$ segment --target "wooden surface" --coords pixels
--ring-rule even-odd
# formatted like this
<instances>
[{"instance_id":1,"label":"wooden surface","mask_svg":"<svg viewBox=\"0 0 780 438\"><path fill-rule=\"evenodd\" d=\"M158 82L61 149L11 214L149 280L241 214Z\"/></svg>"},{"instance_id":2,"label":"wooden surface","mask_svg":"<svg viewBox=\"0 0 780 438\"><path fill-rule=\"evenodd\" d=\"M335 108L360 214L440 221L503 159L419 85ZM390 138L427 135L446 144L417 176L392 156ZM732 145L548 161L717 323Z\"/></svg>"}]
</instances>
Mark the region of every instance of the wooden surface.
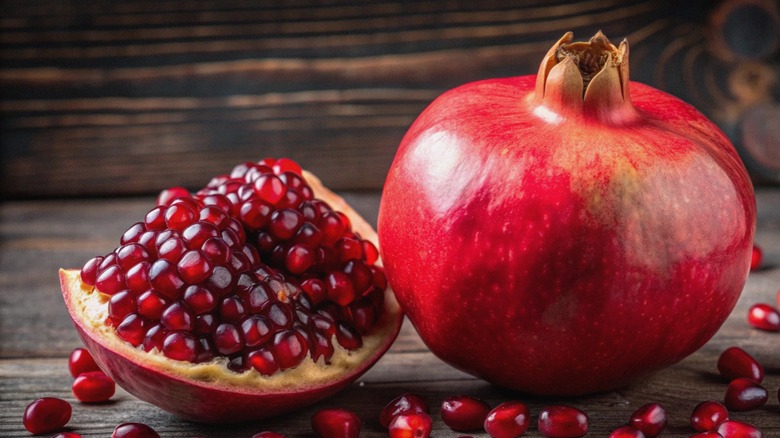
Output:
<instances>
[{"instance_id":1,"label":"wooden surface","mask_svg":"<svg viewBox=\"0 0 780 438\"><path fill-rule=\"evenodd\" d=\"M0 199L151 194L172 182L192 187L202 186L204 173L265 156L291 156L341 190L379 189L404 131L428 103L445 90L475 80L535 73L544 53L565 31L572 30L578 40L586 40L600 29L616 42L628 37L631 44L631 78L664 89L693 104L717 122L736 143L755 176L780 181L780 137L772 127L780 125L780 19L776 0L540 0L508 2L503 0L396 1L300 0L283 2L215 1L139 1L135 2L34 0L0 2Z\"/></svg>"},{"instance_id":2,"label":"wooden surface","mask_svg":"<svg viewBox=\"0 0 780 438\"><path fill-rule=\"evenodd\" d=\"M525 401L535 415L545 404L564 403L582 408L590 415L592 437L606 437L610 431L626 422L631 412L646 402L659 402L669 410L670 423L662 437L685 437L693 434L688 422L691 410L700 400L721 400L727 384L717 376L715 364L720 351L735 344L751 352L767 369L765 385L770 392L769 404L760 409L731 416L761 426L766 437L780 437L780 407L776 396L780 383L780 333L767 333L749 328L745 321L746 308L759 301L773 303L780 284L780 189L762 189L757 194L759 218L756 241L765 251L764 269L751 273L743 295L732 315L712 341L683 361L627 389L575 399L544 399L508 393L450 368L428 352L408 322L391 350L364 377L337 396L306 409L264 422L231 427L199 425L182 421L119 390L108 405L87 405L76 402L70 392L72 378L67 371L67 355L80 343L60 297L57 268L79 266L90 257L115 247L120 232L149 209L152 198L52 201L16 201L0 204L0 437L29 437L21 422L23 408L34 399L45 396L59 396L73 403L74 413L68 427L85 437L107 437L119 422L140 421L151 425L164 437L248 437L267 428L293 436L311 436L309 419L318 408L339 406L355 410L365 423L362 436L385 436L376 419L382 407L395 396L408 391L417 392L427 399L432 409L436 437L461 435L447 429L438 417L440 403L445 396L461 393L479 396L493 405L514 398ZM366 217L375 221L378 204L377 193L347 193L347 198ZM539 436L534 426L526 436Z\"/></svg>"}]
</instances>

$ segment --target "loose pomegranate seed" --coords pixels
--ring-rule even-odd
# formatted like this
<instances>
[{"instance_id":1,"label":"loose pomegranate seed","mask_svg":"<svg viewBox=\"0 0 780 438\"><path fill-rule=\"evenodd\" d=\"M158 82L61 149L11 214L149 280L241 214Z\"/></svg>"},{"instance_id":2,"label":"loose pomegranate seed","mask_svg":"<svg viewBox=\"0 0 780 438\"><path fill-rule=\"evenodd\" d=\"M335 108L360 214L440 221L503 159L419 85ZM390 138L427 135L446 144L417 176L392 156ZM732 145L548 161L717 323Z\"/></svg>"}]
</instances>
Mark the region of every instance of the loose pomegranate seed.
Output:
<instances>
[{"instance_id":1,"label":"loose pomegranate seed","mask_svg":"<svg viewBox=\"0 0 780 438\"><path fill-rule=\"evenodd\" d=\"M64 400L52 397L46 397L35 400L26 407L23 418L23 424L28 431L34 434L50 433L58 430L64 427L71 418L72 408L70 404Z\"/></svg>"},{"instance_id":2,"label":"loose pomegranate seed","mask_svg":"<svg viewBox=\"0 0 780 438\"><path fill-rule=\"evenodd\" d=\"M123 423L118 425L112 433L111 438L160 438L160 435L148 425L141 423Z\"/></svg>"},{"instance_id":3,"label":"loose pomegranate seed","mask_svg":"<svg viewBox=\"0 0 780 438\"><path fill-rule=\"evenodd\" d=\"M315 413L311 420L312 427L317 434L323 438L358 438L360 433L361 426L361 422L356 413L343 409L331 408L329 409L323 409Z\"/></svg>"},{"instance_id":4,"label":"loose pomegranate seed","mask_svg":"<svg viewBox=\"0 0 780 438\"><path fill-rule=\"evenodd\" d=\"M584 412L574 407L557 405L545 408L540 412L538 420L538 426L540 433L547 437L554 438L574 438L584 436L588 430L588 417Z\"/></svg>"},{"instance_id":5,"label":"loose pomegranate seed","mask_svg":"<svg viewBox=\"0 0 780 438\"><path fill-rule=\"evenodd\" d=\"M75 380L72 386L72 391L75 397L81 402L90 403L104 402L110 399L113 395L115 391L115 383L111 378L101 371L93 371L80 374Z\"/></svg>"},{"instance_id":6,"label":"loose pomegranate seed","mask_svg":"<svg viewBox=\"0 0 780 438\"><path fill-rule=\"evenodd\" d=\"M728 420L728 411L726 407L720 403L715 401L704 401L697 405L692 412L690 421L694 429L701 432L713 431L717 428L719 424L727 420Z\"/></svg>"},{"instance_id":7,"label":"loose pomegranate seed","mask_svg":"<svg viewBox=\"0 0 780 438\"><path fill-rule=\"evenodd\" d=\"M768 394L767 390L757 383L747 378L737 378L730 383L724 397L724 403L727 408L732 411L745 411L755 409L764 405L768 399Z\"/></svg>"},{"instance_id":8,"label":"loose pomegranate seed","mask_svg":"<svg viewBox=\"0 0 780 438\"><path fill-rule=\"evenodd\" d=\"M762 330L775 332L780 331L780 312L769 304L759 303L750 307L747 318L750 325L754 327Z\"/></svg>"},{"instance_id":9,"label":"loose pomegranate seed","mask_svg":"<svg viewBox=\"0 0 780 438\"><path fill-rule=\"evenodd\" d=\"M80 273L81 281L90 286L94 286L97 279L98 273L98 269L103 260L103 256L96 256L86 262L82 268Z\"/></svg>"},{"instance_id":10,"label":"loose pomegranate seed","mask_svg":"<svg viewBox=\"0 0 780 438\"><path fill-rule=\"evenodd\" d=\"M287 437L283 434L279 433L270 431L263 431L252 436L252 438L285 438Z\"/></svg>"},{"instance_id":11,"label":"loose pomegranate seed","mask_svg":"<svg viewBox=\"0 0 780 438\"><path fill-rule=\"evenodd\" d=\"M456 431L476 431L482 429L484 422L492 408L485 402L476 398L463 395L458 395L446 398L443 402L441 408L441 417L443 421L447 426Z\"/></svg>"},{"instance_id":12,"label":"loose pomegranate seed","mask_svg":"<svg viewBox=\"0 0 780 438\"><path fill-rule=\"evenodd\" d=\"M176 360L192 362L196 356L198 344L196 340L190 333L180 331L168 333L163 342L162 352L167 357Z\"/></svg>"},{"instance_id":13,"label":"loose pomegranate seed","mask_svg":"<svg viewBox=\"0 0 780 438\"><path fill-rule=\"evenodd\" d=\"M761 266L763 258L763 251L759 246L754 244L753 246L750 267L751 271L757 270Z\"/></svg>"},{"instance_id":14,"label":"loose pomegranate seed","mask_svg":"<svg viewBox=\"0 0 780 438\"><path fill-rule=\"evenodd\" d=\"M383 409L380 414L380 422L383 427L388 428L393 419L398 415L402 414L417 413L429 413L428 407L424 399L418 395L411 393L404 393L389 402Z\"/></svg>"},{"instance_id":15,"label":"loose pomegranate seed","mask_svg":"<svg viewBox=\"0 0 780 438\"><path fill-rule=\"evenodd\" d=\"M635 412L631 416L628 424L636 429L641 430L646 437L656 437L665 427L667 423L667 414L664 408L659 403L649 403L641 407Z\"/></svg>"},{"instance_id":16,"label":"loose pomegranate seed","mask_svg":"<svg viewBox=\"0 0 780 438\"><path fill-rule=\"evenodd\" d=\"M709 431L707 432L702 432L691 436L691 438L724 438L720 433L713 431Z\"/></svg>"},{"instance_id":17,"label":"loose pomegranate seed","mask_svg":"<svg viewBox=\"0 0 780 438\"><path fill-rule=\"evenodd\" d=\"M68 364L70 373L74 377L78 377L81 373L93 371L100 371L100 369L90 353L84 348L76 348L71 352Z\"/></svg>"},{"instance_id":18,"label":"loose pomegranate seed","mask_svg":"<svg viewBox=\"0 0 780 438\"><path fill-rule=\"evenodd\" d=\"M81 438L83 437L79 434L71 432L62 432L55 435L54 434L53 438Z\"/></svg>"},{"instance_id":19,"label":"loose pomegranate seed","mask_svg":"<svg viewBox=\"0 0 780 438\"><path fill-rule=\"evenodd\" d=\"M764 370L760 363L744 350L738 347L730 347L723 351L719 357L717 367L721 375L725 378L730 381L740 377L748 378L758 383L762 383L764 376Z\"/></svg>"},{"instance_id":20,"label":"loose pomegranate seed","mask_svg":"<svg viewBox=\"0 0 780 438\"><path fill-rule=\"evenodd\" d=\"M736 420L727 420L719 425L716 431L725 438L763 438L763 433L757 428L750 424Z\"/></svg>"},{"instance_id":21,"label":"loose pomegranate seed","mask_svg":"<svg viewBox=\"0 0 780 438\"><path fill-rule=\"evenodd\" d=\"M525 404L517 401L509 401L500 404L491 410L484 422L484 430L493 438L514 438L523 435L529 427L529 411Z\"/></svg>"},{"instance_id":22,"label":"loose pomegranate seed","mask_svg":"<svg viewBox=\"0 0 780 438\"><path fill-rule=\"evenodd\" d=\"M646 436L642 431L634 428L630 426L624 426L614 430L610 433L609 438L645 438Z\"/></svg>"},{"instance_id":23,"label":"loose pomegranate seed","mask_svg":"<svg viewBox=\"0 0 780 438\"><path fill-rule=\"evenodd\" d=\"M407 413L397 415L392 421L389 426L389 436L392 438L427 438L431 435L432 421L429 415L425 413Z\"/></svg>"}]
</instances>

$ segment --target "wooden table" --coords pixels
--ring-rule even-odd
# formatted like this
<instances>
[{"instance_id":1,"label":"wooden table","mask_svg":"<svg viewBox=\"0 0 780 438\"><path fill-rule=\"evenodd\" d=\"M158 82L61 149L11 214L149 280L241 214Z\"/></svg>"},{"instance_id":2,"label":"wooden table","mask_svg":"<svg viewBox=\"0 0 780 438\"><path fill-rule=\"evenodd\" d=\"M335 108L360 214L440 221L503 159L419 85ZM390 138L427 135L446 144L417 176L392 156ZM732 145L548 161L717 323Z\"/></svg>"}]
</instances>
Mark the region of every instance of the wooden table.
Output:
<instances>
[{"instance_id":1,"label":"wooden table","mask_svg":"<svg viewBox=\"0 0 780 438\"><path fill-rule=\"evenodd\" d=\"M765 251L764 269L751 273L743 295L728 321L706 346L681 362L627 389L574 399L545 399L506 392L448 367L428 352L408 322L393 347L373 369L343 392L316 405L276 419L237 426L206 426L182 421L120 390L107 405L87 405L76 402L70 391L72 379L67 368L67 358L71 350L81 345L63 304L57 278L57 268L78 266L90 257L113 248L121 231L150 207L151 198L53 201L16 201L0 204L0 397L0 437L30 436L21 423L24 407L37 397L54 396L70 401L75 409L68 427L85 437L108 437L116 424L136 420L151 425L164 437L248 437L263 430L275 430L291 436L312 436L309 421L315 411L324 407L343 407L355 410L364 422L362 436L385 436L377 420L381 408L394 397L410 390L428 399L434 420L434 436L459 436L439 420L439 405L445 396L462 393L481 397L492 405L515 398L525 401L534 414L548 404L565 403L584 409L590 417L591 436L606 437L611 430L625 423L632 412L644 403L659 402L669 410L670 422L662 437L689 437L693 432L687 420L696 403L710 399L721 400L727 384L718 377L715 364L718 356L727 346L738 345L752 353L767 369L765 384L771 395L767 406L751 412L735 413L731 416L761 427L766 437L780 437L780 409L776 395L780 384L780 333L769 333L751 329L744 320L748 306L760 301L773 303L780 284L780 189L760 189L757 194L759 217L756 241ZM344 194L368 219L375 219L378 205L378 193ZM527 436L540 436L533 425Z\"/></svg>"}]
</instances>

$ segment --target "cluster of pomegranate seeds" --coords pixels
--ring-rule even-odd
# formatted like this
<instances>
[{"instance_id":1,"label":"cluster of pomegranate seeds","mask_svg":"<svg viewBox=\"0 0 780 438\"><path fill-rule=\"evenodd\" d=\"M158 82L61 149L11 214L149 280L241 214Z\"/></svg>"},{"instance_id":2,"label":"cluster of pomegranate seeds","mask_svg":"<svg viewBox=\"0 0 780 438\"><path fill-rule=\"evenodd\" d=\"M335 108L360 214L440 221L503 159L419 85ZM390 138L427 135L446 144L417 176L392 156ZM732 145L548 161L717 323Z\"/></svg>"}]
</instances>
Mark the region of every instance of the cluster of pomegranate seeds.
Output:
<instances>
[{"instance_id":1,"label":"cluster of pomegranate seeds","mask_svg":"<svg viewBox=\"0 0 780 438\"><path fill-rule=\"evenodd\" d=\"M111 296L108 305L108 322L120 338L147 351L157 349L170 359L199 363L221 356L229 358L229 368L239 373L253 368L266 376L298 365L307 357L328 362L334 353L333 337L347 351L362 347L362 337L374 326L381 313L387 281L382 269L374 264L379 256L376 247L353 232L349 218L315 197L296 162L283 158L237 165L230 174L214 177L205 188L192 195L184 188L165 189L158 198L158 205L148 212L143 221L133 224L120 238L120 245L111 253L91 259L82 267L81 281Z\"/></svg>"}]
</instances>

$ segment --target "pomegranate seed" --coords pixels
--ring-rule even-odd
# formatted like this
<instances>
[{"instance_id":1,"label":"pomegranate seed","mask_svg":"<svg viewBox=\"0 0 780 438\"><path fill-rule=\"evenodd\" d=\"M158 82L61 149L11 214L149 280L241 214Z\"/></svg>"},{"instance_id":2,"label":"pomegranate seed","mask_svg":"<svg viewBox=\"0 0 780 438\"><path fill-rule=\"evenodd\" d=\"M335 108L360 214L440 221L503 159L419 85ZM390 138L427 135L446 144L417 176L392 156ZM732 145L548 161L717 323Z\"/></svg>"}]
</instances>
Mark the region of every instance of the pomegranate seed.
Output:
<instances>
[{"instance_id":1,"label":"pomegranate seed","mask_svg":"<svg viewBox=\"0 0 780 438\"><path fill-rule=\"evenodd\" d=\"M216 308L217 302L212 292L201 286L191 285L184 290L183 300L186 305L191 311L193 315L200 315L211 311Z\"/></svg>"},{"instance_id":2,"label":"pomegranate seed","mask_svg":"<svg viewBox=\"0 0 780 438\"><path fill-rule=\"evenodd\" d=\"M213 264L225 264L229 261L231 254L230 246L220 238L210 238L204 242L200 249L209 259Z\"/></svg>"},{"instance_id":3,"label":"pomegranate seed","mask_svg":"<svg viewBox=\"0 0 780 438\"><path fill-rule=\"evenodd\" d=\"M286 172L291 172L298 175L302 175L302 169L300 165L292 159L286 158L279 158L272 166L274 173L279 174Z\"/></svg>"},{"instance_id":4,"label":"pomegranate seed","mask_svg":"<svg viewBox=\"0 0 780 438\"><path fill-rule=\"evenodd\" d=\"M266 342L270 340L273 334L269 325L266 321L265 318L259 315L251 315L241 323L241 330L247 347L256 347L266 343Z\"/></svg>"},{"instance_id":5,"label":"pomegranate seed","mask_svg":"<svg viewBox=\"0 0 780 438\"><path fill-rule=\"evenodd\" d=\"M142 234L147 231L144 222L136 222L127 229L123 234L120 239L120 244L123 245L129 243L137 242Z\"/></svg>"},{"instance_id":6,"label":"pomegranate seed","mask_svg":"<svg viewBox=\"0 0 780 438\"><path fill-rule=\"evenodd\" d=\"M270 204L260 199L250 199L241 204L239 212L239 216L246 227L252 230L258 230L264 227L270 220L271 215L274 210Z\"/></svg>"},{"instance_id":7,"label":"pomegranate seed","mask_svg":"<svg viewBox=\"0 0 780 438\"><path fill-rule=\"evenodd\" d=\"M574 438L584 436L588 430L588 417L584 412L574 407L557 405L545 408L540 412L538 420L538 426L540 433L547 437L554 438Z\"/></svg>"},{"instance_id":8,"label":"pomegranate seed","mask_svg":"<svg viewBox=\"0 0 780 438\"><path fill-rule=\"evenodd\" d=\"M171 359L192 362L196 356L197 342L196 340L190 333L179 331L168 333L163 342L162 352L165 356Z\"/></svg>"},{"instance_id":9,"label":"pomegranate seed","mask_svg":"<svg viewBox=\"0 0 780 438\"><path fill-rule=\"evenodd\" d=\"M716 431L725 438L763 438L763 433L757 428L750 424L736 420L727 420L719 425Z\"/></svg>"},{"instance_id":10,"label":"pomegranate seed","mask_svg":"<svg viewBox=\"0 0 780 438\"><path fill-rule=\"evenodd\" d=\"M143 341L145 334L143 319L135 313L129 315L117 326L116 331L117 335L122 339L130 343L135 347L139 346Z\"/></svg>"},{"instance_id":11,"label":"pomegranate seed","mask_svg":"<svg viewBox=\"0 0 780 438\"><path fill-rule=\"evenodd\" d=\"M165 339L170 332L160 324L154 324L146 333L142 345L145 351L150 351L156 348L158 351L162 351Z\"/></svg>"},{"instance_id":12,"label":"pomegranate seed","mask_svg":"<svg viewBox=\"0 0 780 438\"><path fill-rule=\"evenodd\" d=\"M244 342L240 330L235 325L224 323L217 326L214 336L214 345L221 354L228 355L239 352L244 346Z\"/></svg>"},{"instance_id":13,"label":"pomegranate seed","mask_svg":"<svg viewBox=\"0 0 780 438\"><path fill-rule=\"evenodd\" d=\"M111 295L123 290L126 288L125 277L121 269L118 265L112 265L99 273L94 286L101 292Z\"/></svg>"},{"instance_id":14,"label":"pomegranate seed","mask_svg":"<svg viewBox=\"0 0 780 438\"><path fill-rule=\"evenodd\" d=\"M775 332L780 331L780 312L769 304L760 303L751 306L748 312L748 321L751 326L762 330Z\"/></svg>"},{"instance_id":15,"label":"pomegranate seed","mask_svg":"<svg viewBox=\"0 0 780 438\"><path fill-rule=\"evenodd\" d=\"M379 257L379 252L375 245L371 242L367 240L363 240L361 243L364 256L364 261L365 259L366 264L371 265L375 264Z\"/></svg>"},{"instance_id":16,"label":"pomegranate seed","mask_svg":"<svg viewBox=\"0 0 780 438\"><path fill-rule=\"evenodd\" d=\"M363 344L362 338L356 329L342 322L337 324L336 337L339 344L344 348L348 350L355 350L360 348Z\"/></svg>"},{"instance_id":17,"label":"pomegranate seed","mask_svg":"<svg viewBox=\"0 0 780 438\"><path fill-rule=\"evenodd\" d=\"M207 239L220 236L220 233L215 225L208 222L199 221L190 225L182 231L182 237L189 248L194 249L200 248Z\"/></svg>"},{"instance_id":18,"label":"pomegranate seed","mask_svg":"<svg viewBox=\"0 0 780 438\"><path fill-rule=\"evenodd\" d=\"M160 435L148 425L141 423L123 423L118 425L112 433L111 438L160 438Z\"/></svg>"},{"instance_id":19,"label":"pomegranate seed","mask_svg":"<svg viewBox=\"0 0 780 438\"><path fill-rule=\"evenodd\" d=\"M195 327L193 333L201 335L212 335L215 330L217 325L214 315L206 313L195 317Z\"/></svg>"},{"instance_id":20,"label":"pomegranate seed","mask_svg":"<svg viewBox=\"0 0 780 438\"><path fill-rule=\"evenodd\" d=\"M158 292L166 297L174 300L179 298L185 284L179 275L176 265L165 259L158 259L150 266L149 278L151 286Z\"/></svg>"},{"instance_id":21,"label":"pomegranate seed","mask_svg":"<svg viewBox=\"0 0 780 438\"><path fill-rule=\"evenodd\" d=\"M165 217L165 222L167 227L173 230L179 231L183 230L196 221L199 216L193 208L185 203L174 203L166 210ZM178 198L182 200L186 198Z\"/></svg>"},{"instance_id":22,"label":"pomegranate seed","mask_svg":"<svg viewBox=\"0 0 780 438\"><path fill-rule=\"evenodd\" d=\"M64 400L52 397L46 397L35 400L26 407L23 418L23 424L28 431L34 434L50 433L58 430L64 427L71 418L72 408L70 404Z\"/></svg>"},{"instance_id":23,"label":"pomegranate seed","mask_svg":"<svg viewBox=\"0 0 780 438\"><path fill-rule=\"evenodd\" d=\"M317 225L322 233L322 244L329 246L333 246L344 234L346 227L340 215L332 211L328 211L323 213Z\"/></svg>"},{"instance_id":24,"label":"pomegranate seed","mask_svg":"<svg viewBox=\"0 0 780 438\"><path fill-rule=\"evenodd\" d=\"M354 259L350 260L344 265L343 272L349 276L356 295L361 296L370 291L373 285L374 275L372 271L366 263L361 260Z\"/></svg>"},{"instance_id":25,"label":"pomegranate seed","mask_svg":"<svg viewBox=\"0 0 780 438\"><path fill-rule=\"evenodd\" d=\"M166 329L174 331L181 330L188 331L192 331L194 327L193 318L189 311L182 302L176 302L167 308L163 313L160 320Z\"/></svg>"},{"instance_id":26,"label":"pomegranate seed","mask_svg":"<svg viewBox=\"0 0 780 438\"><path fill-rule=\"evenodd\" d=\"M175 186L162 190L158 195L156 202L157 206L166 206L170 205L173 201L180 198L189 197L190 193L187 189L179 186Z\"/></svg>"},{"instance_id":27,"label":"pomegranate seed","mask_svg":"<svg viewBox=\"0 0 780 438\"><path fill-rule=\"evenodd\" d=\"M213 265L210 260L205 254L198 250L190 250L183 254L183 255L177 266L179 274L184 281L191 284L197 284L207 279L213 272Z\"/></svg>"},{"instance_id":28,"label":"pomegranate seed","mask_svg":"<svg viewBox=\"0 0 780 438\"><path fill-rule=\"evenodd\" d=\"M411 393L405 393L390 401L383 409L380 414L380 422L383 427L388 428L393 419L398 415L402 414L419 413L429 413L428 407L424 399L418 395Z\"/></svg>"},{"instance_id":29,"label":"pomegranate seed","mask_svg":"<svg viewBox=\"0 0 780 438\"><path fill-rule=\"evenodd\" d=\"M484 430L493 438L514 438L523 435L529 427L529 411L525 404L517 401L509 401L500 404L491 410L484 422Z\"/></svg>"},{"instance_id":30,"label":"pomegranate seed","mask_svg":"<svg viewBox=\"0 0 780 438\"><path fill-rule=\"evenodd\" d=\"M308 352L308 346L306 341L299 332L292 330L283 330L276 333L273 342L273 349L281 370L292 368L300 364Z\"/></svg>"},{"instance_id":31,"label":"pomegranate seed","mask_svg":"<svg viewBox=\"0 0 780 438\"><path fill-rule=\"evenodd\" d=\"M97 279L98 273L98 269L103 260L103 256L96 256L86 262L82 268L80 273L81 281L90 286L94 286Z\"/></svg>"},{"instance_id":32,"label":"pomegranate seed","mask_svg":"<svg viewBox=\"0 0 780 438\"><path fill-rule=\"evenodd\" d=\"M87 403L105 402L113 396L115 391L115 384L113 380L102 371L92 371L80 374L75 380L72 386L72 391L74 395L79 401Z\"/></svg>"},{"instance_id":33,"label":"pomegranate seed","mask_svg":"<svg viewBox=\"0 0 780 438\"><path fill-rule=\"evenodd\" d=\"M258 176L254 183L254 190L257 196L262 200L272 205L276 205L285 196L287 189L286 185L281 180L279 177L273 174L263 174Z\"/></svg>"},{"instance_id":34,"label":"pomegranate seed","mask_svg":"<svg viewBox=\"0 0 780 438\"><path fill-rule=\"evenodd\" d=\"M324 358L325 363L329 363L330 359L335 351L331 341L331 337L326 336L318 332L314 332L314 337L310 341L310 354L313 361L317 362L320 358Z\"/></svg>"},{"instance_id":35,"label":"pomegranate seed","mask_svg":"<svg viewBox=\"0 0 780 438\"><path fill-rule=\"evenodd\" d=\"M205 287L209 288L217 296L223 296L231 290L235 283L235 279L232 272L228 268L221 266L216 266L213 270L212 274L204 283Z\"/></svg>"},{"instance_id":36,"label":"pomegranate seed","mask_svg":"<svg viewBox=\"0 0 780 438\"><path fill-rule=\"evenodd\" d=\"M474 431L481 430L487 415L491 412L491 407L485 402L479 399L463 395L458 395L447 398L443 402L441 408L441 417L443 421L447 426L456 431Z\"/></svg>"},{"instance_id":37,"label":"pomegranate seed","mask_svg":"<svg viewBox=\"0 0 780 438\"><path fill-rule=\"evenodd\" d=\"M610 433L609 438L645 438L646 436L641 430L633 428L632 426L624 426L614 430Z\"/></svg>"},{"instance_id":38,"label":"pomegranate seed","mask_svg":"<svg viewBox=\"0 0 780 438\"><path fill-rule=\"evenodd\" d=\"M139 295L136 301L137 311L141 316L153 320L158 320L161 318L162 314L168 305L168 301L162 296L153 290L149 290Z\"/></svg>"},{"instance_id":39,"label":"pomegranate seed","mask_svg":"<svg viewBox=\"0 0 780 438\"><path fill-rule=\"evenodd\" d=\"M219 194L212 194L205 196L200 199L204 206L201 210L201 216L210 216L210 214L204 214L203 211L212 212L211 207L216 207L216 209L226 215L230 214L233 209L233 205L226 196ZM217 222L208 221L213 223L217 226Z\"/></svg>"},{"instance_id":40,"label":"pomegranate seed","mask_svg":"<svg viewBox=\"0 0 780 438\"><path fill-rule=\"evenodd\" d=\"M100 371L100 369L89 352L89 351L84 348L76 348L71 353L69 359L69 371L73 377L78 377L81 373L93 371Z\"/></svg>"},{"instance_id":41,"label":"pomegranate seed","mask_svg":"<svg viewBox=\"0 0 780 438\"><path fill-rule=\"evenodd\" d=\"M358 260L362 260L363 256L362 248L362 244L356 239L345 237L337 241L334 247L338 258L343 263L353 259Z\"/></svg>"},{"instance_id":42,"label":"pomegranate seed","mask_svg":"<svg viewBox=\"0 0 780 438\"><path fill-rule=\"evenodd\" d=\"M286 255L285 266L290 273L297 275L299 275L307 271L315 262L315 253L307 246L300 244L291 246Z\"/></svg>"},{"instance_id":43,"label":"pomegranate seed","mask_svg":"<svg viewBox=\"0 0 780 438\"><path fill-rule=\"evenodd\" d=\"M62 432L55 435L54 434L53 438L82 438L81 434L77 434L72 432Z\"/></svg>"},{"instance_id":44,"label":"pomegranate seed","mask_svg":"<svg viewBox=\"0 0 780 438\"><path fill-rule=\"evenodd\" d=\"M321 438L358 438L360 433L361 426L361 422L356 413L343 409L332 408L328 409L323 409L317 412L312 416L311 423L314 430Z\"/></svg>"},{"instance_id":45,"label":"pomegranate seed","mask_svg":"<svg viewBox=\"0 0 780 438\"><path fill-rule=\"evenodd\" d=\"M707 432L702 432L691 436L691 438L724 438L720 433L713 431L709 431Z\"/></svg>"},{"instance_id":46,"label":"pomegranate seed","mask_svg":"<svg viewBox=\"0 0 780 438\"><path fill-rule=\"evenodd\" d=\"M341 272L330 272L325 279L326 292L329 299L334 302L342 306L346 306L354 300L356 296L352 282L347 275Z\"/></svg>"},{"instance_id":47,"label":"pomegranate seed","mask_svg":"<svg viewBox=\"0 0 780 438\"><path fill-rule=\"evenodd\" d=\"M728 411L726 407L720 403L715 401L705 401L698 404L692 412L690 421L694 429L701 432L713 431L717 428L719 424L727 420L728 420Z\"/></svg>"},{"instance_id":48,"label":"pomegranate seed","mask_svg":"<svg viewBox=\"0 0 780 438\"><path fill-rule=\"evenodd\" d=\"M764 377L764 371L762 366L749 354L744 350L738 347L730 347L722 352L717 363L717 367L721 375L730 381L740 377L748 378L760 384Z\"/></svg>"},{"instance_id":49,"label":"pomegranate seed","mask_svg":"<svg viewBox=\"0 0 780 438\"><path fill-rule=\"evenodd\" d=\"M269 231L272 236L279 240L287 240L293 237L298 231L303 224L303 215L296 210L289 208L286 208L275 211L271 216L268 228Z\"/></svg>"},{"instance_id":50,"label":"pomegranate seed","mask_svg":"<svg viewBox=\"0 0 780 438\"><path fill-rule=\"evenodd\" d=\"M121 246L117 252L117 263L123 271L126 271L135 265L140 262L149 260L149 254L143 246L137 243L130 243Z\"/></svg>"},{"instance_id":51,"label":"pomegranate seed","mask_svg":"<svg viewBox=\"0 0 780 438\"><path fill-rule=\"evenodd\" d=\"M763 251L759 246L754 244L753 246L750 267L750 271L757 270L761 266L763 258Z\"/></svg>"},{"instance_id":52,"label":"pomegranate seed","mask_svg":"<svg viewBox=\"0 0 780 438\"><path fill-rule=\"evenodd\" d=\"M265 348L260 348L260 349L252 351L247 355L247 363L263 375L271 375L279 370L279 365L273 353L269 350Z\"/></svg>"},{"instance_id":53,"label":"pomegranate seed","mask_svg":"<svg viewBox=\"0 0 780 438\"><path fill-rule=\"evenodd\" d=\"M413 413L400 414L395 417L389 426L389 436L392 438L427 438L431 435L432 423L431 417L427 413L411 412Z\"/></svg>"},{"instance_id":54,"label":"pomegranate seed","mask_svg":"<svg viewBox=\"0 0 780 438\"><path fill-rule=\"evenodd\" d=\"M117 324L118 324L127 316L136 311L136 301L132 294L128 291L121 291L110 297L108 304L108 308L109 318Z\"/></svg>"},{"instance_id":55,"label":"pomegranate seed","mask_svg":"<svg viewBox=\"0 0 780 438\"><path fill-rule=\"evenodd\" d=\"M200 210L198 219L200 223L205 223L213 225L215 230L218 230L215 236L219 235L219 231L224 230L227 226L230 220L230 218L226 212L225 208L213 205L208 205ZM230 203L227 198L223 198L228 205L228 212ZM185 234L187 230L185 229Z\"/></svg>"},{"instance_id":56,"label":"pomegranate seed","mask_svg":"<svg viewBox=\"0 0 780 438\"><path fill-rule=\"evenodd\" d=\"M767 390L757 383L747 378L737 378L730 383L724 397L724 403L727 408L732 411L745 411L755 409L764 405L768 399L768 394Z\"/></svg>"},{"instance_id":57,"label":"pomegranate seed","mask_svg":"<svg viewBox=\"0 0 780 438\"><path fill-rule=\"evenodd\" d=\"M158 257L172 263L177 263L188 249L184 241L178 236L171 236L162 241L158 247Z\"/></svg>"},{"instance_id":58,"label":"pomegranate seed","mask_svg":"<svg viewBox=\"0 0 780 438\"><path fill-rule=\"evenodd\" d=\"M126 284L129 290L135 295L139 295L150 288L149 273L151 264L147 261L142 261L130 268L126 273Z\"/></svg>"},{"instance_id":59,"label":"pomegranate seed","mask_svg":"<svg viewBox=\"0 0 780 438\"><path fill-rule=\"evenodd\" d=\"M632 414L628 424L636 429L641 430L646 437L656 437L665 427L667 423L667 414L664 408L659 403L650 403L640 407L637 411Z\"/></svg>"},{"instance_id":60,"label":"pomegranate seed","mask_svg":"<svg viewBox=\"0 0 780 438\"><path fill-rule=\"evenodd\" d=\"M311 300L313 304L317 305L323 302L327 297L326 288L325 284L322 280L314 278L310 278L303 281L300 286L301 288Z\"/></svg>"},{"instance_id":61,"label":"pomegranate seed","mask_svg":"<svg viewBox=\"0 0 780 438\"><path fill-rule=\"evenodd\" d=\"M285 438L287 437L283 434L279 433L270 431L264 431L253 435L252 438Z\"/></svg>"},{"instance_id":62,"label":"pomegranate seed","mask_svg":"<svg viewBox=\"0 0 780 438\"><path fill-rule=\"evenodd\" d=\"M159 231L165 229L165 211L167 210L166 206L159 205L151 210L146 214L144 221L145 227L148 230L155 230Z\"/></svg>"}]
</instances>

